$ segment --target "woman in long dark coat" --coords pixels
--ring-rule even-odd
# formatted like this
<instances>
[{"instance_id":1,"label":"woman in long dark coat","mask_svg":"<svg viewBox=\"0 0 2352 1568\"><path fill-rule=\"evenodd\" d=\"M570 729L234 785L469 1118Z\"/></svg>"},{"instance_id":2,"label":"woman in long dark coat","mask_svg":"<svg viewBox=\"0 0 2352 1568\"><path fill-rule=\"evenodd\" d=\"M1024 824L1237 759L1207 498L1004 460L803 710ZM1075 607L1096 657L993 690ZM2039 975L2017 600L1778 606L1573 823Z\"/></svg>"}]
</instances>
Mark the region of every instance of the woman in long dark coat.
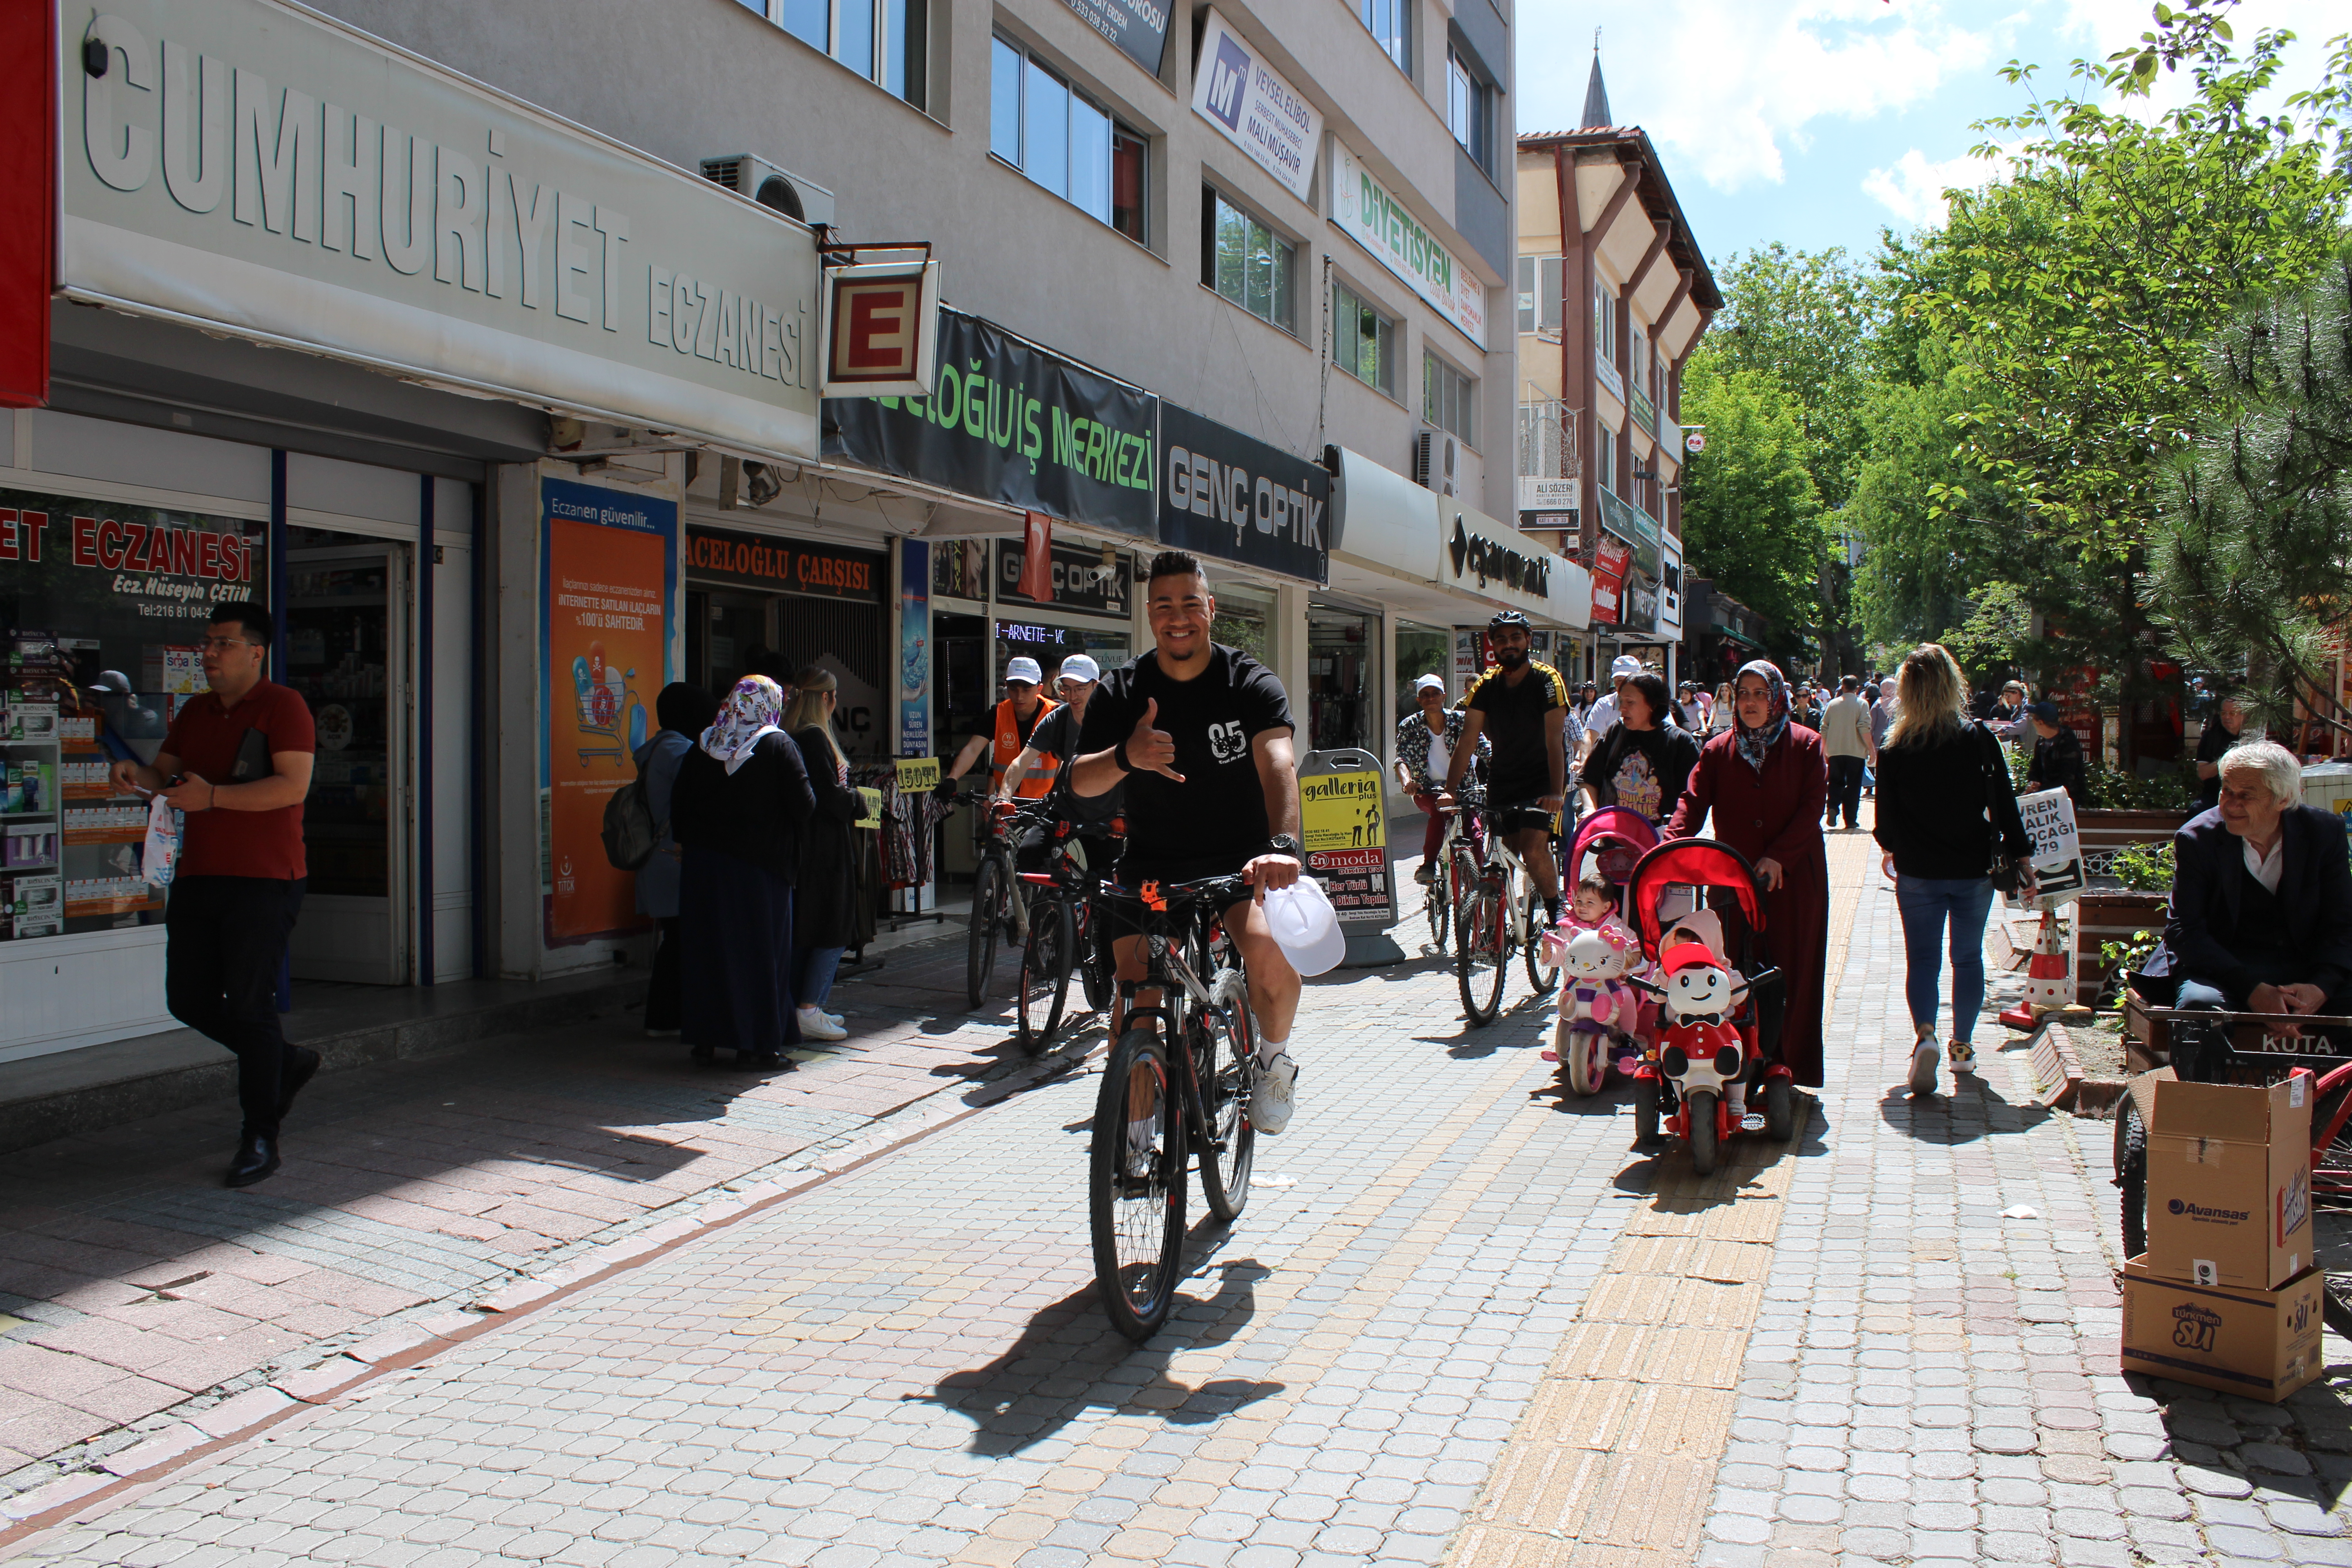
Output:
<instances>
[{"instance_id":1,"label":"woman in long dark coat","mask_svg":"<svg viewBox=\"0 0 2352 1568\"><path fill-rule=\"evenodd\" d=\"M672 797L672 832L683 849L679 911L683 976L682 1035L698 1060L709 1060L718 1049L731 1049L741 1068L789 1068L785 1047L799 1041L793 994L793 901L803 829L814 807L800 747L779 727L783 695L776 682L762 675L739 679L717 719L680 765Z\"/></svg>"},{"instance_id":2,"label":"woman in long dark coat","mask_svg":"<svg viewBox=\"0 0 2352 1568\"><path fill-rule=\"evenodd\" d=\"M794 696L782 722L800 748L814 800L814 810L803 835L795 890L794 992L798 1005L796 1023L803 1038L828 1041L847 1037L842 1018L824 1010L840 961L856 936L857 878L851 826L863 814L863 802L848 783L848 763L831 732L831 719L837 702L837 679L820 666L807 666L796 673Z\"/></svg>"},{"instance_id":3,"label":"woman in long dark coat","mask_svg":"<svg viewBox=\"0 0 2352 1568\"><path fill-rule=\"evenodd\" d=\"M1784 1004L1778 1052L1800 1086L1820 1088L1823 1080L1822 1026L1829 895L1822 821L1827 789L1826 756L1817 731L1790 722L1788 686L1771 663L1759 659L1742 667L1733 686L1733 727L1707 742L1664 834L1667 838L1696 837L1713 813L1715 837L1738 850L1754 865L1765 888L1761 902L1765 924L1757 942L1764 960L1782 971Z\"/></svg>"}]
</instances>

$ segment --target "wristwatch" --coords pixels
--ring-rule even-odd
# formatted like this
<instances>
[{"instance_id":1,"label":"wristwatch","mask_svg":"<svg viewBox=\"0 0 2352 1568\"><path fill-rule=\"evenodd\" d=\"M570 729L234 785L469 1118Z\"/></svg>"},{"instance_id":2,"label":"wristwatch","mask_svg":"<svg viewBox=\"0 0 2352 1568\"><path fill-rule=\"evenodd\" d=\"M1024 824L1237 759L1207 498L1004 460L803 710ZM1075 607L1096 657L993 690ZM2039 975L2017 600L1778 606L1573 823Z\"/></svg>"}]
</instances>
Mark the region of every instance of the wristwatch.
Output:
<instances>
[{"instance_id":1,"label":"wristwatch","mask_svg":"<svg viewBox=\"0 0 2352 1568\"><path fill-rule=\"evenodd\" d=\"M1265 853L1288 856L1295 858L1302 858L1302 847L1297 837L1289 834L1279 834L1269 837Z\"/></svg>"}]
</instances>

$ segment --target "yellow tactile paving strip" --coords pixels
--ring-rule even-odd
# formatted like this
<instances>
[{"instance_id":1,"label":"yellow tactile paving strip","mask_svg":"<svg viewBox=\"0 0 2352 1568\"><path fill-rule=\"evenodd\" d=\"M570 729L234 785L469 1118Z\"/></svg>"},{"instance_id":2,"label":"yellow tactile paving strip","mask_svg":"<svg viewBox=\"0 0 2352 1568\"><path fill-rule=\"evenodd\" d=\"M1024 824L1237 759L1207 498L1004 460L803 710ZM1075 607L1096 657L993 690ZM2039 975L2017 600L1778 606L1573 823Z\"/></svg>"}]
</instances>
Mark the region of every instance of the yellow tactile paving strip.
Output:
<instances>
[{"instance_id":1,"label":"yellow tactile paving strip","mask_svg":"<svg viewBox=\"0 0 2352 1568\"><path fill-rule=\"evenodd\" d=\"M1681 1568L1694 1562L1734 1409L1736 1382L1757 1315L1794 1168L1786 1147L1744 1137L1732 1142L1716 1176L1700 1180L1678 1154L1654 1162L1606 1268L1552 1359L1536 1395L1496 1465L1471 1522L1455 1540L1447 1568ZM1878 859L1867 836L1849 833L1828 840L1832 901L1826 973L1841 974L1862 891Z\"/></svg>"}]
</instances>

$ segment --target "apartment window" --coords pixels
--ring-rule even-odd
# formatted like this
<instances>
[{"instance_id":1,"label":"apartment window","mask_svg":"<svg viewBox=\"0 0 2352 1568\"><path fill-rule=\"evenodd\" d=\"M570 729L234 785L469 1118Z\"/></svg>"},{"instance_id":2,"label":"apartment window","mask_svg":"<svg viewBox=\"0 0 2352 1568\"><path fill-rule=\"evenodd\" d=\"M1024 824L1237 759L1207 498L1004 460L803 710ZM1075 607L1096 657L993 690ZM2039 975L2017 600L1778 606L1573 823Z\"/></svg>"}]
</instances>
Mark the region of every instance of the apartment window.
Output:
<instances>
[{"instance_id":1,"label":"apartment window","mask_svg":"<svg viewBox=\"0 0 2352 1568\"><path fill-rule=\"evenodd\" d=\"M742 0L746 5L774 21L787 32L920 109L926 107L928 0Z\"/></svg>"},{"instance_id":2,"label":"apartment window","mask_svg":"<svg viewBox=\"0 0 2352 1568\"><path fill-rule=\"evenodd\" d=\"M1473 415L1475 383L1436 354L1424 351L1423 417L1427 424L1455 435L1465 446L1475 447Z\"/></svg>"},{"instance_id":3,"label":"apartment window","mask_svg":"<svg viewBox=\"0 0 2352 1568\"><path fill-rule=\"evenodd\" d=\"M990 151L1041 185L1140 243L1144 241L1145 140L1020 46L999 36L992 40Z\"/></svg>"},{"instance_id":4,"label":"apartment window","mask_svg":"<svg viewBox=\"0 0 2352 1568\"><path fill-rule=\"evenodd\" d=\"M1559 331L1561 323L1563 259L1559 258L1521 257L1517 259L1517 331L1522 333Z\"/></svg>"},{"instance_id":5,"label":"apartment window","mask_svg":"<svg viewBox=\"0 0 2352 1568\"><path fill-rule=\"evenodd\" d=\"M1598 426L1598 482L1600 489L1612 493L1619 493L1617 455L1619 434L1604 424Z\"/></svg>"},{"instance_id":6,"label":"apartment window","mask_svg":"<svg viewBox=\"0 0 2352 1568\"><path fill-rule=\"evenodd\" d=\"M1334 361L1344 370L1368 384L1394 396L1396 389L1395 353L1399 325L1344 285L1333 286Z\"/></svg>"},{"instance_id":7,"label":"apartment window","mask_svg":"<svg viewBox=\"0 0 2352 1568\"><path fill-rule=\"evenodd\" d=\"M1360 17L1379 44L1399 68L1410 77L1412 71L1411 36L1411 0L1356 0Z\"/></svg>"},{"instance_id":8,"label":"apartment window","mask_svg":"<svg viewBox=\"0 0 2352 1568\"><path fill-rule=\"evenodd\" d=\"M1229 201L1213 187L1204 185L1202 195L1202 282L1236 305L1285 331L1296 331L1295 300L1296 247L1256 216Z\"/></svg>"},{"instance_id":9,"label":"apartment window","mask_svg":"<svg viewBox=\"0 0 2352 1568\"><path fill-rule=\"evenodd\" d=\"M1593 284L1593 342L1597 358L1612 364L1616 362L1618 342L1616 300L1605 284L1596 279Z\"/></svg>"},{"instance_id":10,"label":"apartment window","mask_svg":"<svg viewBox=\"0 0 2352 1568\"><path fill-rule=\"evenodd\" d=\"M1481 167L1491 174L1494 171L1493 127L1495 90L1459 55L1448 49L1447 114L1449 128L1457 142Z\"/></svg>"},{"instance_id":11,"label":"apartment window","mask_svg":"<svg viewBox=\"0 0 2352 1568\"><path fill-rule=\"evenodd\" d=\"M1631 350L1628 362L1631 369L1632 391L1645 397L1651 394L1649 376L1651 359L1645 331L1638 325L1632 327L1630 335Z\"/></svg>"}]
</instances>

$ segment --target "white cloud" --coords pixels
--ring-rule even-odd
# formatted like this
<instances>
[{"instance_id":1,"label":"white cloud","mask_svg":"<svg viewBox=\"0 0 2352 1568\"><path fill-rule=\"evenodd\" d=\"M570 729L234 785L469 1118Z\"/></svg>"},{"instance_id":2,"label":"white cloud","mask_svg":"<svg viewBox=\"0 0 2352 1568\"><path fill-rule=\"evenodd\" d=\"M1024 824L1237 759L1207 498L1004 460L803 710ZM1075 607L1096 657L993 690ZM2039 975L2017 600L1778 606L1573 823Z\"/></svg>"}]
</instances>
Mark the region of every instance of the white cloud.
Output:
<instances>
[{"instance_id":1,"label":"white cloud","mask_svg":"<svg viewBox=\"0 0 2352 1568\"><path fill-rule=\"evenodd\" d=\"M1603 66L1617 119L1643 126L1682 168L1725 192L1786 178L1785 153L1804 151L1821 120L1863 121L1922 101L1955 75L1980 72L2003 56L2015 19L2000 17L1969 28L1948 19L1941 0L1664 0L1614 16L1603 38ZM1590 51L1589 11L1554 2L1520 8L1522 129L1571 128L1579 121Z\"/></svg>"},{"instance_id":2,"label":"white cloud","mask_svg":"<svg viewBox=\"0 0 2352 1568\"><path fill-rule=\"evenodd\" d=\"M1860 183L1863 191L1912 227L1940 226L1948 214L1944 192L1950 189L1972 190L1986 184L2002 167L1997 161L1979 159L1969 153L1932 163L1917 148L1912 148L1890 167L1874 168Z\"/></svg>"},{"instance_id":3,"label":"white cloud","mask_svg":"<svg viewBox=\"0 0 2352 1568\"><path fill-rule=\"evenodd\" d=\"M2278 111L2285 96L2316 85L2324 72L2327 41L2352 29L2352 14L2341 0L2242 0L2227 16L2242 53L2261 31L2284 28L2295 34L2269 100L2256 103L2257 111ZM2153 30L2151 0L2061 0L2055 28L2070 52L2065 59L2049 58L2040 79L2049 92L2083 89L2066 81L2063 69L2077 56L2103 64L2115 52L2137 46L2142 35ZM2147 120L2187 102L2194 93L2193 80L2187 68L2159 75L2147 98L2129 100L2125 107L2135 116Z\"/></svg>"}]
</instances>

